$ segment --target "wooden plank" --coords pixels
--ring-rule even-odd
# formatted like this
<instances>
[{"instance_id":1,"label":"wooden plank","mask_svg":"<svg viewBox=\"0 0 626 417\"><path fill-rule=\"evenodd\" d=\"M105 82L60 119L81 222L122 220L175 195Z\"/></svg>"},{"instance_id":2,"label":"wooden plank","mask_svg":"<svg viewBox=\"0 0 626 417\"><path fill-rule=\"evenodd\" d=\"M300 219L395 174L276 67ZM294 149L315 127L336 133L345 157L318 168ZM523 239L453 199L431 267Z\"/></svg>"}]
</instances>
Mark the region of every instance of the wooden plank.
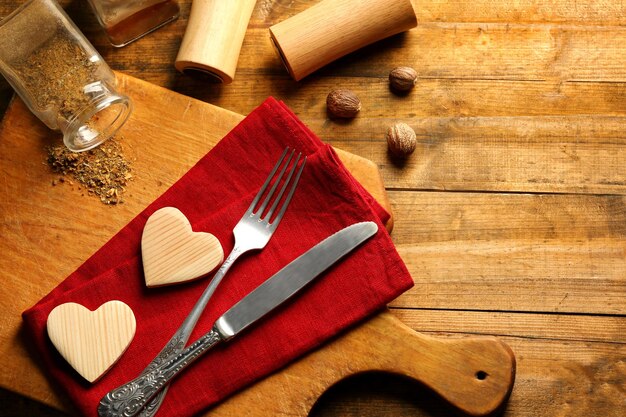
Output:
<instances>
[{"instance_id":1,"label":"wooden plank","mask_svg":"<svg viewBox=\"0 0 626 417\"><path fill-rule=\"evenodd\" d=\"M617 82L626 82L626 27L587 27L569 26L467 23L424 23L416 28L366 47L327 66L294 86L307 83L310 78L323 77L384 77L395 65L413 65L421 78L512 80L544 80L548 79ZM138 74L147 81L165 83L177 90L176 81L182 77L175 74L167 63L173 63L178 47L176 40L181 37L180 29L173 28L160 34L159 42L139 42L120 49L112 49L98 33L89 34L90 38L106 60L116 69ZM238 63L235 79L244 76L288 75L273 48L266 28L249 28L245 37ZM210 88L210 84L203 80L199 85ZM225 86L217 89L227 91L229 87Z\"/></svg>"},{"instance_id":2,"label":"wooden plank","mask_svg":"<svg viewBox=\"0 0 626 417\"><path fill-rule=\"evenodd\" d=\"M587 242L571 243L559 241L497 242L464 241L459 240L448 243L427 243L397 248L415 280L415 286L394 301L392 306L405 307L440 308L567 313L608 314L626 314L626 285L623 272L626 268L624 243L613 240L595 240Z\"/></svg>"},{"instance_id":3,"label":"wooden plank","mask_svg":"<svg viewBox=\"0 0 626 417\"><path fill-rule=\"evenodd\" d=\"M332 136L331 144L368 158L383 168L383 177L387 187L400 189L459 190L609 194L624 194L626 190L626 154L623 149L626 144L625 118L621 116L574 116L556 117L413 118L404 120L417 132L418 144L413 155L401 163L394 163L389 157L384 137L386 129L398 119L374 118L358 119L345 128L325 121L308 121L309 126L326 140Z\"/></svg>"},{"instance_id":4,"label":"wooden plank","mask_svg":"<svg viewBox=\"0 0 626 417\"><path fill-rule=\"evenodd\" d=\"M573 314L545 314L484 311L440 310L400 308L394 308L390 311L408 326L418 332L439 335L487 335L491 336L536 339L582 342L596 342L626 345L626 316L604 316Z\"/></svg>"},{"instance_id":5,"label":"wooden plank","mask_svg":"<svg viewBox=\"0 0 626 417\"><path fill-rule=\"evenodd\" d=\"M427 2L413 1L419 23L435 22L482 23L504 23L508 22L589 26L626 26L626 3L614 1L580 0L573 4L568 0L526 0L511 2L495 2L488 0L455 0L453 1L433 1ZM294 1L258 0L250 21L250 27L268 27L300 12L319 2L321 0ZM60 4L69 10L71 16L81 18L76 21L88 21L91 31L96 19L89 8L81 4L76 4L71 0L59 0ZM3 0L0 4L0 16L6 16L21 3L17 0ZM191 0L179 0L181 7L181 17L178 19L187 22Z\"/></svg>"},{"instance_id":6,"label":"wooden plank","mask_svg":"<svg viewBox=\"0 0 626 417\"><path fill-rule=\"evenodd\" d=\"M626 5L622 2L612 1L585 0L573 2L566 0L524 0L511 2L507 1L494 2L489 0L457 0L453 1L432 1L428 2L414 1L418 18L422 21L461 22L507 22L530 23L573 24L582 26L601 25L610 25L623 26L626 22Z\"/></svg>"},{"instance_id":7,"label":"wooden plank","mask_svg":"<svg viewBox=\"0 0 626 417\"><path fill-rule=\"evenodd\" d=\"M416 283L414 287L394 301L393 306L399 307L604 314L626 314L626 280L623 273L626 269L626 245L624 241L626 219L625 200L620 196L583 196L467 193L393 192L390 196L396 215L395 242Z\"/></svg>"},{"instance_id":8,"label":"wooden plank","mask_svg":"<svg viewBox=\"0 0 626 417\"><path fill-rule=\"evenodd\" d=\"M609 1L585 0L577 1L573 4L566 0L524 0L512 2L503 1L497 2L489 0L419 1L415 0L413 3L419 22L494 22L545 23L587 25L612 25L621 26L626 24L626 6L623 2ZM319 1L318 0L285 2L274 0L259 0L251 21L251 25L262 27L270 25L302 11Z\"/></svg>"},{"instance_id":9,"label":"wooden plank","mask_svg":"<svg viewBox=\"0 0 626 417\"><path fill-rule=\"evenodd\" d=\"M392 236L396 244L403 247L429 243L449 243L457 241L475 241L479 243L498 242L525 243L557 241L583 244L587 241L612 241L623 244L626 233L626 198L622 196L602 195L537 195L527 194L420 192L393 191L389 193L394 211L397 215L396 228Z\"/></svg>"},{"instance_id":10,"label":"wooden plank","mask_svg":"<svg viewBox=\"0 0 626 417\"><path fill-rule=\"evenodd\" d=\"M372 94L370 85L366 84L356 90L363 97L364 109L357 119L348 123L336 123L328 118L325 108L325 97L331 86L329 82L304 89L305 95L286 98L287 102L323 140L373 161L384 169L384 180L389 188L584 193L624 194L626 154L622 152L626 139L624 116L609 116L619 113L624 104L619 98L624 92L625 84L610 84L566 83L565 91L554 91L546 84L533 93L525 84L535 86L539 83L503 82L502 89L488 89L489 81L450 81L455 86L449 89L446 81L433 81L433 87L403 100L386 92L386 81L380 80L375 84L378 94ZM417 131L419 140L417 152L404 164L395 165L389 160L384 137L387 127L400 120L407 122ZM256 106L271 91L271 87L258 88L256 93L245 94L248 88L254 92L256 83L241 82L242 87L230 97L217 100L219 104L228 105L237 97L236 111ZM421 117L422 113L436 114L446 106L453 117ZM610 115L578 116L587 106ZM537 116L527 118L519 108L528 108L527 115L546 113L564 114L568 117ZM455 117L481 112L478 107L491 117ZM506 97L506 89L512 99L499 106L498 95ZM493 92L474 97L473 93L479 90ZM290 88L288 82L283 84L285 94ZM522 117L512 117L518 111Z\"/></svg>"},{"instance_id":11,"label":"wooden plank","mask_svg":"<svg viewBox=\"0 0 626 417\"><path fill-rule=\"evenodd\" d=\"M540 80L554 78L569 80L604 81L626 81L626 27L593 27L589 28L565 26L504 24L453 23L424 23L416 28L361 49L358 54L353 54L343 58L317 72L317 76L369 76L378 77L389 72L395 65L404 64L413 66L421 77L438 78ZM272 48L265 28L258 29L250 28L246 36L238 66L238 73L259 72L259 63L263 63L260 70L267 74L284 74L282 64Z\"/></svg>"},{"instance_id":12,"label":"wooden plank","mask_svg":"<svg viewBox=\"0 0 626 417\"><path fill-rule=\"evenodd\" d=\"M350 89L358 95L362 102L362 110L356 120L384 118L391 122L395 119L407 119L427 117L468 117L573 115L582 114L623 115L626 108L622 99L626 92L626 83L614 82L573 82L557 80L543 80L535 81L419 78L415 88L407 96L399 96L389 91L388 73L382 73L377 77L313 77L298 85L284 75L262 75L266 82L260 84L253 74L239 74L236 82L222 89L201 87L200 81L187 77L177 80L176 87L180 92L240 113L249 111L270 95L281 99L309 123L317 125L324 130L317 133L331 139L335 134L338 138L368 134L367 130L354 128L367 126L346 122L338 123L329 119L326 110L326 97L331 90L338 87Z\"/></svg>"}]
</instances>

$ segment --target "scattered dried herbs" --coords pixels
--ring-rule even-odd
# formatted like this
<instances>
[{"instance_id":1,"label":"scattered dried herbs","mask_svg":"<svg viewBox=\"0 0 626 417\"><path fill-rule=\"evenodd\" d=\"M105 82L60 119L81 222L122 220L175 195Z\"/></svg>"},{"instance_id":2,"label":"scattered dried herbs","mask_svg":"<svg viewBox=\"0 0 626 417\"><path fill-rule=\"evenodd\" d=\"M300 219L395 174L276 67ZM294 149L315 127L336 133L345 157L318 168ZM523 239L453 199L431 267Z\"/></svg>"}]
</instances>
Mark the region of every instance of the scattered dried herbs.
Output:
<instances>
[{"instance_id":1,"label":"scattered dried herbs","mask_svg":"<svg viewBox=\"0 0 626 417\"><path fill-rule=\"evenodd\" d=\"M57 180L52 181L52 185L66 182L65 176L69 176L86 188L88 194L98 196L103 203L110 205L118 204L123 202L123 193L128 182L132 179L131 164L125 156L120 142L115 138L111 138L98 147L82 153L76 153L69 150L63 145L49 146L48 151L48 163L52 170L63 175ZM72 180L66 180L72 185Z\"/></svg>"}]
</instances>

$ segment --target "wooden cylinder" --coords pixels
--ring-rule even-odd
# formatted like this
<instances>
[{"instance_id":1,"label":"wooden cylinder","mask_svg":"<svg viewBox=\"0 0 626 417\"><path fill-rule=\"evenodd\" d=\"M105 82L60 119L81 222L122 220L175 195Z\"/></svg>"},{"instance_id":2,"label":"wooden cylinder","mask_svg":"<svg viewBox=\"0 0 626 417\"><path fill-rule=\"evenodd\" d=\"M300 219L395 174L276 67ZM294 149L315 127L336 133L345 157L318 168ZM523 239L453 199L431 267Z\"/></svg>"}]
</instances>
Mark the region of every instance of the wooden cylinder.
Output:
<instances>
[{"instance_id":1,"label":"wooden cylinder","mask_svg":"<svg viewBox=\"0 0 626 417\"><path fill-rule=\"evenodd\" d=\"M298 81L327 64L362 47L395 34L409 30L417 25L417 18L411 0L325 0L282 22L270 27L270 36L284 64L292 77Z\"/></svg>"},{"instance_id":2,"label":"wooden cylinder","mask_svg":"<svg viewBox=\"0 0 626 417\"><path fill-rule=\"evenodd\" d=\"M239 55L249 20L253 10L256 0L238 0L234 1L216 0L193 0L187 27L175 63L176 70L186 73L199 71L210 74L225 83L231 83L234 76Z\"/></svg>"}]
</instances>

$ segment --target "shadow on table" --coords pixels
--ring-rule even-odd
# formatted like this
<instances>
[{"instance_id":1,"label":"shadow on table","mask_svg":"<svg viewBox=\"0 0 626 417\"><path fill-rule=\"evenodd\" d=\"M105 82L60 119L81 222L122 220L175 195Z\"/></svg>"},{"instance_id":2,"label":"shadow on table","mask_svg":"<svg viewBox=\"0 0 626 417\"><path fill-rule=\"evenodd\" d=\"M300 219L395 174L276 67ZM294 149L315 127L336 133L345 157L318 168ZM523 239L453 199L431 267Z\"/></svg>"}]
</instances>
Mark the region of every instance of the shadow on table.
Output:
<instances>
[{"instance_id":1,"label":"shadow on table","mask_svg":"<svg viewBox=\"0 0 626 417\"><path fill-rule=\"evenodd\" d=\"M460 417L465 415L454 408L430 390L414 380L401 376L380 372L370 372L355 375L337 383L321 396L311 411L308 417L432 417L444 417L455 416Z\"/></svg>"},{"instance_id":2,"label":"shadow on table","mask_svg":"<svg viewBox=\"0 0 626 417\"><path fill-rule=\"evenodd\" d=\"M69 415L33 400L28 399L12 392L0 388L0 417L24 417L28 416L47 417L69 417Z\"/></svg>"}]
</instances>

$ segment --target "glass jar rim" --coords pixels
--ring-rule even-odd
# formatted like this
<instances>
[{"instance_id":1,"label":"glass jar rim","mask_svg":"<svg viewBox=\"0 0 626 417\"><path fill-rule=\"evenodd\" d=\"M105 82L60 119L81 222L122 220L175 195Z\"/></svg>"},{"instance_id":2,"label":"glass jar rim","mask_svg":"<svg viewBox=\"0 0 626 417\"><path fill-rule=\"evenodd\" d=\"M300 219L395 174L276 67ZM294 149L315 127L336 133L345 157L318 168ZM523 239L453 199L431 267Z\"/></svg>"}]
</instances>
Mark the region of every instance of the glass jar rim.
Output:
<instances>
[{"instance_id":1,"label":"glass jar rim","mask_svg":"<svg viewBox=\"0 0 626 417\"><path fill-rule=\"evenodd\" d=\"M108 94L98 98L73 116L68 125L64 133L63 139L64 143L68 149L74 152L83 152L94 148L115 135L131 114L132 108L132 103L128 96L120 94ZM88 126L89 122L98 114L113 107L118 109L111 121L104 126L103 129L94 130ZM89 138L81 140L77 140L87 132L97 133Z\"/></svg>"}]
</instances>

